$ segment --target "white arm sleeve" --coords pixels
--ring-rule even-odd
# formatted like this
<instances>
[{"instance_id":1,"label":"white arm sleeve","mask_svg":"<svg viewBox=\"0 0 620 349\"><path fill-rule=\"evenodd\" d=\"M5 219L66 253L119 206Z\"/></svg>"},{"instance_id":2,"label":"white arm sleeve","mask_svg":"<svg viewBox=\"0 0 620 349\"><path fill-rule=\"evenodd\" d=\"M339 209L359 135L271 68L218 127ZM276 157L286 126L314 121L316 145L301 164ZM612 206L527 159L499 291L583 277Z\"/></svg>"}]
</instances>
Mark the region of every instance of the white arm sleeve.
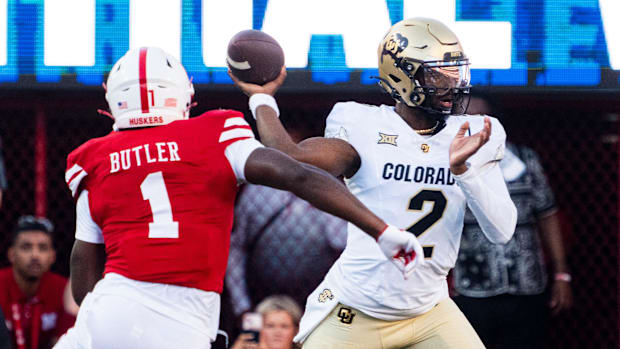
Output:
<instances>
[{"instance_id":1,"label":"white arm sleeve","mask_svg":"<svg viewBox=\"0 0 620 349\"><path fill-rule=\"evenodd\" d=\"M500 168L497 161L485 165L485 169L478 169L472 166L463 174L454 176L459 186L465 194L468 205L474 214L485 236L493 243L504 244L510 240L515 230L517 218L517 210L509 194Z\"/></svg>"},{"instance_id":2,"label":"white arm sleeve","mask_svg":"<svg viewBox=\"0 0 620 349\"><path fill-rule=\"evenodd\" d=\"M88 190L82 190L78 198L76 205L76 227L75 238L86 242L98 244L103 244L104 241L101 229L93 220L90 211L88 194Z\"/></svg>"},{"instance_id":3,"label":"white arm sleeve","mask_svg":"<svg viewBox=\"0 0 620 349\"><path fill-rule=\"evenodd\" d=\"M237 141L227 146L225 150L225 155L232 168L239 183L245 182L245 176L244 171L246 162L250 154L258 148L260 148L264 146L254 138L248 138L241 140Z\"/></svg>"}]
</instances>

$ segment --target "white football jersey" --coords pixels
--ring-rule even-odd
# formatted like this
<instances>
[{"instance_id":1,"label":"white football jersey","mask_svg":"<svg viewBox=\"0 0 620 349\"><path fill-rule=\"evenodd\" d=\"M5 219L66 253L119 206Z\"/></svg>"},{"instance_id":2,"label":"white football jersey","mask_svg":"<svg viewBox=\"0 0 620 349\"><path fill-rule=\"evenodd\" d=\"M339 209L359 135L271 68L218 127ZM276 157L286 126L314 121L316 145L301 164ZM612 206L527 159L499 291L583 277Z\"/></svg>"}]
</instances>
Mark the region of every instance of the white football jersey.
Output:
<instances>
[{"instance_id":1,"label":"white football jersey","mask_svg":"<svg viewBox=\"0 0 620 349\"><path fill-rule=\"evenodd\" d=\"M469 120L472 135L482 129L484 116L449 116L445 127L433 136L422 136L415 132L394 110L392 106L374 106L351 102L337 103L328 117L325 133L326 137L343 139L355 148L361 159L361 165L355 175L345 181L350 191L372 211L387 222L415 234L424 248L426 264L415 269L411 277L404 279L402 273L385 257L375 240L352 224L348 224L348 238L345 250L327 274L325 280L308 299L307 312L313 309L312 301L319 308L324 308L326 289L333 300L355 308L373 317L385 320L400 320L424 313L448 296L446 277L457 258L467 199L449 170L449 147L460 126ZM502 159L505 141L505 132L497 119L491 117L492 129L490 140L468 160L469 166L479 167ZM306 314L298 339L302 339L313 326L311 319L326 311L324 309L313 314Z\"/></svg>"}]
</instances>

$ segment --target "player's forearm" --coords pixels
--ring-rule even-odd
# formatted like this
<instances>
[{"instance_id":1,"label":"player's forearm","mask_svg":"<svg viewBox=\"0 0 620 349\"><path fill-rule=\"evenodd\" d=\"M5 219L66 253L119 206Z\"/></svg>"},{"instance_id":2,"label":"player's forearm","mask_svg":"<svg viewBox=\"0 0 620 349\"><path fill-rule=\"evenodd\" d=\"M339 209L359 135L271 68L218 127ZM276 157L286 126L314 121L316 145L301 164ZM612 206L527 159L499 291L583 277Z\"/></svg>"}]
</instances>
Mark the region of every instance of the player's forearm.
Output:
<instances>
[{"instance_id":1,"label":"player's forearm","mask_svg":"<svg viewBox=\"0 0 620 349\"><path fill-rule=\"evenodd\" d=\"M337 179L325 171L311 165L296 161L279 151L267 148L258 148L251 153L246 162L244 171L246 180L251 183L268 186L279 189L290 191L320 209L331 214L351 222L370 235L376 238L381 231L385 228L386 224L369 210Z\"/></svg>"},{"instance_id":2,"label":"player's forearm","mask_svg":"<svg viewBox=\"0 0 620 349\"><path fill-rule=\"evenodd\" d=\"M275 111L270 106L262 105L257 108L256 113L257 127L261 142L266 146L277 149L294 158L298 158L299 149L297 144L292 139L280 121Z\"/></svg>"},{"instance_id":3,"label":"player's forearm","mask_svg":"<svg viewBox=\"0 0 620 349\"><path fill-rule=\"evenodd\" d=\"M76 240L73 247L70 260L71 286L74 298L77 304L80 305L85 296L92 290L97 282L101 279L105 263L105 248L103 244L92 244L80 240Z\"/></svg>"},{"instance_id":4,"label":"player's forearm","mask_svg":"<svg viewBox=\"0 0 620 349\"><path fill-rule=\"evenodd\" d=\"M309 202L314 206L324 211L353 223L372 237L377 238L379 234L385 228L386 223L369 210L339 181L324 171L313 166L304 164L302 173L298 175L296 180L290 182L288 189L295 193L299 197Z\"/></svg>"},{"instance_id":5,"label":"player's forearm","mask_svg":"<svg viewBox=\"0 0 620 349\"><path fill-rule=\"evenodd\" d=\"M517 219L517 210L510 196L498 165L494 163L494 167L483 174L476 174L473 169L469 169L467 173L455 177L459 186L463 191L466 197L468 205L471 209L475 216L486 237L493 243L506 244L512 237L515 230Z\"/></svg>"}]
</instances>

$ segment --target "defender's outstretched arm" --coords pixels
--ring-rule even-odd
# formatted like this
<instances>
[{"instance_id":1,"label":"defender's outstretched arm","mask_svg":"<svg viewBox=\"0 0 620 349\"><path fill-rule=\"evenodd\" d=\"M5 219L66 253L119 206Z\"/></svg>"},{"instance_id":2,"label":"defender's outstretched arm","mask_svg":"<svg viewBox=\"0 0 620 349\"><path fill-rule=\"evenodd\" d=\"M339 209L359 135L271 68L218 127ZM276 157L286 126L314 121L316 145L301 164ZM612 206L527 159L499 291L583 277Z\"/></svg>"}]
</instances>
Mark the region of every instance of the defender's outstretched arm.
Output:
<instances>
[{"instance_id":1,"label":"defender's outstretched arm","mask_svg":"<svg viewBox=\"0 0 620 349\"><path fill-rule=\"evenodd\" d=\"M251 153L245 165L245 177L248 182L290 191L320 209L350 222L354 224L376 240L385 256L391 261L407 276L424 260L422 247L414 235L388 225L373 213L362 203L338 180L324 171L313 166L296 161L280 151L267 148L258 148Z\"/></svg>"}]
</instances>

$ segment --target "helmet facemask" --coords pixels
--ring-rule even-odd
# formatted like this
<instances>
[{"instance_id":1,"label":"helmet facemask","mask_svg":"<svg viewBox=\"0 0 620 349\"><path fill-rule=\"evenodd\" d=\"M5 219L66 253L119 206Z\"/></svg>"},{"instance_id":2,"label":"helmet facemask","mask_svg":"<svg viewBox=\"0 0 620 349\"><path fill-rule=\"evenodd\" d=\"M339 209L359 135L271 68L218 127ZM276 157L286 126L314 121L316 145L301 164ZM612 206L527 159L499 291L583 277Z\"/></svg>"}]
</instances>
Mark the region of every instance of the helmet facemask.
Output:
<instances>
[{"instance_id":1,"label":"helmet facemask","mask_svg":"<svg viewBox=\"0 0 620 349\"><path fill-rule=\"evenodd\" d=\"M417 106L431 114L452 115L464 113L469 100L470 90L470 86L469 82L470 76L468 59L463 60L424 62L420 63L416 74L411 78L414 86L413 92L410 96L414 99L423 99L423 102ZM416 96L414 95L421 95L424 97Z\"/></svg>"}]
</instances>

